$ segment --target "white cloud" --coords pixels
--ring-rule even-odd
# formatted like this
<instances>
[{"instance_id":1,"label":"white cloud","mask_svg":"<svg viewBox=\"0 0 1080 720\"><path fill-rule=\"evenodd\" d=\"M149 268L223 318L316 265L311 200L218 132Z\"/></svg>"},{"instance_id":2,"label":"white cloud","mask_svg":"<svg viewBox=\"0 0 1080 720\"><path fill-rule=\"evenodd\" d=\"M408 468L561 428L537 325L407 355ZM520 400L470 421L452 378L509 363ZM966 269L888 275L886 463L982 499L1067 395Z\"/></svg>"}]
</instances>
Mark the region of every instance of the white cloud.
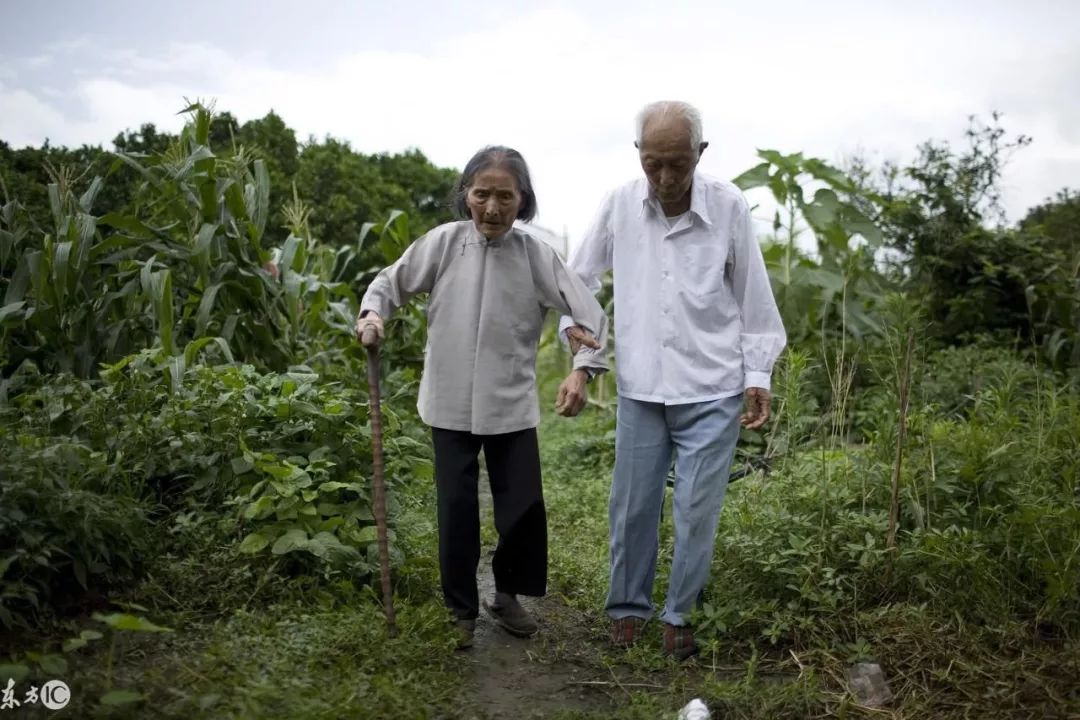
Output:
<instances>
[{"instance_id":1,"label":"white cloud","mask_svg":"<svg viewBox=\"0 0 1080 720\"><path fill-rule=\"evenodd\" d=\"M683 97L701 106L711 144L702 162L703 171L730 178L756 163L755 148L801 151L836 161L860 148L903 160L927 138L959 140L968 114L1004 110L1008 129L1033 135L1037 141L1011 164L1005 182L1012 217L1078 176L1080 107L1073 91L1080 53L1066 41L999 22L972 23L968 18L852 6L832 15L794 3L782 11L741 9L738 15L721 6L659 12L631 8L598 20L583 11L556 8L516 14L503 8L494 24L406 51L356 49L319 68L281 68L270 51L246 54L200 44L172 43L150 53L81 39L48 47L52 55L77 54L88 60L70 67L71 101L30 86L17 87L9 74L0 90L0 137L16 145L39 142L46 136L64 143L107 142L120 131L148 121L175 130L183 97L211 98L242 119L260 117L273 107L301 137L334 135L369 153L420 147L435 163L460 167L477 147L496 141L522 150L533 170L541 208L540 223L578 240L605 190L639 173L632 144L632 117L642 103L663 97Z\"/></svg>"},{"instance_id":2,"label":"white cloud","mask_svg":"<svg viewBox=\"0 0 1080 720\"><path fill-rule=\"evenodd\" d=\"M45 138L51 138L56 145L68 142L69 133L51 134L50 130L58 133L65 125L65 118L59 111L28 91L17 88L10 88L0 84L0 105L4 110L0 114L0 138L14 147L40 144Z\"/></svg>"}]
</instances>

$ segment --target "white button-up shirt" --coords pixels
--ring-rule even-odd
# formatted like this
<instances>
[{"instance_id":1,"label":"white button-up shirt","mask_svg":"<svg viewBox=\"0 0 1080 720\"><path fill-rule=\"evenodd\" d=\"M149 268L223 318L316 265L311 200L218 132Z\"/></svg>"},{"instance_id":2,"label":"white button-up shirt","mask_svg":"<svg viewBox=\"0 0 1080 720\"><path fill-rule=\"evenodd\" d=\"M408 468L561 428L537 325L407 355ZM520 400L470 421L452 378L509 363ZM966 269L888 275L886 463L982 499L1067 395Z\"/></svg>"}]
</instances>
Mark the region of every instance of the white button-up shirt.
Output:
<instances>
[{"instance_id":1,"label":"white button-up shirt","mask_svg":"<svg viewBox=\"0 0 1080 720\"><path fill-rule=\"evenodd\" d=\"M740 190L730 183L695 172L689 212L670 223L642 177L607 194L591 227L567 263L594 293L599 291L601 274L614 269L614 300L615 360L619 395L636 400L676 404L710 401L739 394L747 387L770 388L771 368L787 342L760 248L755 239L748 205ZM573 322L565 316L560 323L560 336L565 340L564 331Z\"/></svg>"}]
</instances>

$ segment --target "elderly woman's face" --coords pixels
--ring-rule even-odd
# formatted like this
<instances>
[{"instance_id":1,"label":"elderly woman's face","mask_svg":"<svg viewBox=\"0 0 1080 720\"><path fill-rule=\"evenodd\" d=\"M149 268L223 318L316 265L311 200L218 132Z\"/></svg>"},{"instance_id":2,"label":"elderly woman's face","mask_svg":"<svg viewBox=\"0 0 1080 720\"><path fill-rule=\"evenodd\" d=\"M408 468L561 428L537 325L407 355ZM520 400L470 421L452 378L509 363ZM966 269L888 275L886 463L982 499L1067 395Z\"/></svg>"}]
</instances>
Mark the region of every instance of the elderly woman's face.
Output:
<instances>
[{"instance_id":1,"label":"elderly woman's face","mask_svg":"<svg viewBox=\"0 0 1080 720\"><path fill-rule=\"evenodd\" d=\"M475 175L466 195L466 204L476 227L486 238L491 239L504 233L509 230L517 216L522 203L522 196L515 178L509 171L498 167L483 169Z\"/></svg>"}]
</instances>

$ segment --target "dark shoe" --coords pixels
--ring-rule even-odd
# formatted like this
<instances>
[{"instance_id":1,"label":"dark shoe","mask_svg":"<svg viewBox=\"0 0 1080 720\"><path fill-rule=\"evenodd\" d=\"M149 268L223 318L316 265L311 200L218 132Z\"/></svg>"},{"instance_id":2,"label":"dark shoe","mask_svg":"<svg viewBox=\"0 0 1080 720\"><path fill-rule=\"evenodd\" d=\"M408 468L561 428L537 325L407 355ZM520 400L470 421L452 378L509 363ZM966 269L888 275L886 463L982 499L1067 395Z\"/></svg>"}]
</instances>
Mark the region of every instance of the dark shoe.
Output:
<instances>
[{"instance_id":1,"label":"dark shoe","mask_svg":"<svg viewBox=\"0 0 1080 720\"><path fill-rule=\"evenodd\" d=\"M457 640L457 649L466 649L472 647L476 622L472 619L459 619L453 622L454 630Z\"/></svg>"},{"instance_id":2,"label":"dark shoe","mask_svg":"<svg viewBox=\"0 0 1080 720\"><path fill-rule=\"evenodd\" d=\"M629 616L616 619L611 623L610 639L612 646L616 648L626 648L632 646L637 641L645 623L644 619L639 617Z\"/></svg>"},{"instance_id":3,"label":"dark shoe","mask_svg":"<svg viewBox=\"0 0 1080 720\"><path fill-rule=\"evenodd\" d=\"M514 597L510 596L508 600L502 600L498 605L489 603L485 599L482 604L485 610L496 620L497 624L512 634L519 637L530 637L538 631L538 626L536 622Z\"/></svg>"},{"instance_id":4,"label":"dark shoe","mask_svg":"<svg viewBox=\"0 0 1080 720\"><path fill-rule=\"evenodd\" d=\"M695 641L692 626L674 626L665 622L663 643L664 653L673 657L677 660L682 661L698 653L699 649Z\"/></svg>"}]
</instances>

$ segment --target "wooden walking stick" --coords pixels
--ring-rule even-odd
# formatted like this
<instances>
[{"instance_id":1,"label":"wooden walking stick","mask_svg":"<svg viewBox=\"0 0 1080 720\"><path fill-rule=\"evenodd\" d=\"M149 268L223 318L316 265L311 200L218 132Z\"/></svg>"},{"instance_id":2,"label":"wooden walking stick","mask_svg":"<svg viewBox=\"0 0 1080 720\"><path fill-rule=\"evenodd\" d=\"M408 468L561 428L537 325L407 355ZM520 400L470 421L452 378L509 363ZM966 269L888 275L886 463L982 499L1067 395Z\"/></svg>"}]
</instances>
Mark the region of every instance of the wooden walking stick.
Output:
<instances>
[{"instance_id":1,"label":"wooden walking stick","mask_svg":"<svg viewBox=\"0 0 1080 720\"><path fill-rule=\"evenodd\" d=\"M369 387L369 411L373 451L373 472L372 476L373 498L373 514L376 524L380 571L380 579L385 613L389 637L395 637L397 632L390 575L386 505L385 500L384 469L381 408L379 386L379 361L376 331L372 328L366 328L361 339L367 350L367 375Z\"/></svg>"}]
</instances>

